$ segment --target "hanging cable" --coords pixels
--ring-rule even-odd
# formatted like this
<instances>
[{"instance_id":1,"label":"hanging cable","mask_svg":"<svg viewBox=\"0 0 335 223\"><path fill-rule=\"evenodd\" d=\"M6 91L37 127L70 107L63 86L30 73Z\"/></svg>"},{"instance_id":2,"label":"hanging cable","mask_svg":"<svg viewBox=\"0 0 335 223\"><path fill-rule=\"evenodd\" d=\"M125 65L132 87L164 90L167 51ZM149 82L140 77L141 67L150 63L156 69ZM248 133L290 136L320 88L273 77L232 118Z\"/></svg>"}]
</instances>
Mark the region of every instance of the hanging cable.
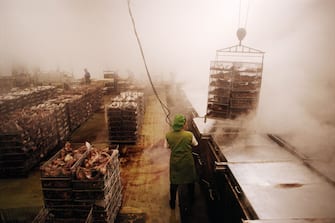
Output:
<instances>
[{"instance_id":1,"label":"hanging cable","mask_svg":"<svg viewBox=\"0 0 335 223\"><path fill-rule=\"evenodd\" d=\"M250 4L250 0L248 0L247 3L247 9L245 22L244 26L245 30L247 28L247 24L249 12Z\"/></svg>"},{"instance_id":2,"label":"hanging cable","mask_svg":"<svg viewBox=\"0 0 335 223\"><path fill-rule=\"evenodd\" d=\"M250 6L250 0L245 0L242 4L242 0L239 1L239 5L238 22L238 28L244 28L246 29L248 18ZM242 13L242 10L245 9L246 11ZM245 15L245 18L242 18L243 15ZM244 7L242 7L242 5L243 3Z\"/></svg>"},{"instance_id":3,"label":"hanging cable","mask_svg":"<svg viewBox=\"0 0 335 223\"><path fill-rule=\"evenodd\" d=\"M244 21L244 25L242 25L243 22L241 17L242 17L243 12L242 14L242 9L246 7L242 7L242 0L240 0L239 5L238 27L237 34L236 32L239 42L239 46L241 46L241 43L244 38L246 35L246 28L248 19L250 4L250 0L246 0L247 2L246 10L245 15Z\"/></svg>"},{"instance_id":4,"label":"hanging cable","mask_svg":"<svg viewBox=\"0 0 335 223\"><path fill-rule=\"evenodd\" d=\"M133 28L137 41L139 47L146 71L146 73L153 91L161 106L163 111L166 116L166 120L165 120L171 127L171 121L169 115L170 115L170 111L169 109L160 98L158 93L154 85L148 68L141 42L138 35L136 27L134 18L132 13L130 4L130 0L128 0L128 9L130 17L132 22Z\"/></svg>"},{"instance_id":5,"label":"hanging cable","mask_svg":"<svg viewBox=\"0 0 335 223\"><path fill-rule=\"evenodd\" d=\"M241 25L241 21L240 23L241 19L241 7L242 3L240 2L243 0L240 0L239 3L239 8L238 21L238 27L239 29Z\"/></svg>"}]
</instances>

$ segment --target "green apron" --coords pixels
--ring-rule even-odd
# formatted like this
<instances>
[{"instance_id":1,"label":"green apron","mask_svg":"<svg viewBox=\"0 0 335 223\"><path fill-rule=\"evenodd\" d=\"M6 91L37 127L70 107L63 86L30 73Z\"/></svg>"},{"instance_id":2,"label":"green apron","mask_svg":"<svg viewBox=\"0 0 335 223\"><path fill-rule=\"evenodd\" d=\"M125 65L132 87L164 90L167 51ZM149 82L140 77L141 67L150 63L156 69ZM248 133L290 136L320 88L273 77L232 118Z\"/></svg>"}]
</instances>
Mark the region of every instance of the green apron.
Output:
<instances>
[{"instance_id":1,"label":"green apron","mask_svg":"<svg viewBox=\"0 0 335 223\"><path fill-rule=\"evenodd\" d=\"M188 131L183 130L179 131L172 131L166 134L166 138L168 143L171 150L170 161L170 184L186 184L195 182L196 178L196 174L194 162L192 154L192 146L191 146L193 134Z\"/></svg>"}]
</instances>

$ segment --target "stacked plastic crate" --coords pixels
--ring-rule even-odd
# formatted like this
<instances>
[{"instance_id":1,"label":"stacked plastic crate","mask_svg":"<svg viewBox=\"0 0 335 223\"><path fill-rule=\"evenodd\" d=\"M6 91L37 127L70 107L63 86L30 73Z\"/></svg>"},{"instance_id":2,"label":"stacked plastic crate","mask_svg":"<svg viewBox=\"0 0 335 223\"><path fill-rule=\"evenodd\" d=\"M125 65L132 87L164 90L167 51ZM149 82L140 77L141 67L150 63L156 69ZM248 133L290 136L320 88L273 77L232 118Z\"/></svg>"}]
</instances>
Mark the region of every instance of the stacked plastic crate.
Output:
<instances>
[{"instance_id":1,"label":"stacked plastic crate","mask_svg":"<svg viewBox=\"0 0 335 223\"><path fill-rule=\"evenodd\" d=\"M55 117L52 110L47 110L37 107L25 108L27 109L18 110L5 117L0 121L0 133L1 137L0 144L1 152L0 157L1 163L1 172L0 176L19 176L26 175L31 168L35 165L52 149L59 143Z\"/></svg>"},{"instance_id":2,"label":"stacked plastic crate","mask_svg":"<svg viewBox=\"0 0 335 223\"><path fill-rule=\"evenodd\" d=\"M73 204L75 217L85 215L93 206L93 210L92 214L94 222L114 222L121 206L122 198L122 189L120 176L120 172L117 146L112 149L108 148L93 148L81 162L77 169L72 181L73 187Z\"/></svg>"},{"instance_id":3,"label":"stacked plastic crate","mask_svg":"<svg viewBox=\"0 0 335 223\"><path fill-rule=\"evenodd\" d=\"M45 209L54 217L54 221L65 222L70 222L75 219L78 222L82 222L86 217L82 218L74 215L73 208L72 183L72 173L75 172L76 168L79 164L80 160L84 158L85 151L88 154L88 149L85 145L75 149L70 145L72 144L66 143L64 147L51 158L41 166L41 181L44 203ZM87 215L89 211L85 214Z\"/></svg>"},{"instance_id":4,"label":"stacked plastic crate","mask_svg":"<svg viewBox=\"0 0 335 223\"><path fill-rule=\"evenodd\" d=\"M83 95L63 95L59 98L63 98L61 100L65 103L66 103L68 114L68 118L69 122L70 132L72 132L80 126L87 118L86 104L83 99Z\"/></svg>"},{"instance_id":5,"label":"stacked plastic crate","mask_svg":"<svg viewBox=\"0 0 335 223\"><path fill-rule=\"evenodd\" d=\"M88 87L86 91L87 102L90 107L93 113L94 112L95 112L101 108L102 104L102 97L103 95L102 86L90 86L92 87ZM89 115L91 115L90 113Z\"/></svg>"},{"instance_id":6,"label":"stacked plastic crate","mask_svg":"<svg viewBox=\"0 0 335 223\"><path fill-rule=\"evenodd\" d=\"M26 160L35 152L36 148L35 144L29 141L29 137L19 125L14 121L8 121L0 120L0 177L13 176L19 176L26 175L27 171L30 170L30 165Z\"/></svg>"},{"instance_id":7,"label":"stacked plastic crate","mask_svg":"<svg viewBox=\"0 0 335 223\"><path fill-rule=\"evenodd\" d=\"M68 111L65 103L58 99L50 99L44 103L47 107L51 108L54 110L55 120L56 118L56 123L59 139L60 142L65 142L69 136L70 132L70 129L68 117Z\"/></svg>"},{"instance_id":8,"label":"stacked plastic crate","mask_svg":"<svg viewBox=\"0 0 335 223\"><path fill-rule=\"evenodd\" d=\"M97 86L85 87L78 87L66 92L64 92L56 98L66 104L70 129L71 132L77 128L84 122L96 111L101 108L102 102L102 87L98 85Z\"/></svg>"},{"instance_id":9,"label":"stacked plastic crate","mask_svg":"<svg viewBox=\"0 0 335 223\"><path fill-rule=\"evenodd\" d=\"M112 104L107 105L106 109L107 119L107 123L109 136L109 140L110 144L134 144L137 142L138 136L139 127L143 116L144 110L144 101L143 94L140 94L140 92L123 92L118 96L112 99Z\"/></svg>"},{"instance_id":10,"label":"stacked plastic crate","mask_svg":"<svg viewBox=\"0 0 335 223\"><path fill-rule=\"evenodd\" d=\"M138 128L140 128L142 125L143 118L145 110L145 108L144 93L141 91L126 91L120 93L120 97L123 98L122 101L127 102L133 102L137 103L137 110L138 114L137 123Z\"/></svg>"}]
</instances>

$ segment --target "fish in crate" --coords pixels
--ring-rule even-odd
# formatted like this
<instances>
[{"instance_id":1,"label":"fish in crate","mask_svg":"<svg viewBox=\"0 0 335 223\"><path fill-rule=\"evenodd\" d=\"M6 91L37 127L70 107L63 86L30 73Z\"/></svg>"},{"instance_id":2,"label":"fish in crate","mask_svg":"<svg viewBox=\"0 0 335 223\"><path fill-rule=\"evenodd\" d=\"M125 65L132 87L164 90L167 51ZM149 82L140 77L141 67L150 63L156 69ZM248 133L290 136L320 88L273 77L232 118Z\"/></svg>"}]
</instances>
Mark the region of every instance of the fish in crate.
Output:
<instances>
[{"instance_id":1,"label":"fish in crate","mask_svg":"<svg viewBox=\"0 0 335 223\"><path fill-rule=\"evenodd\" d=\"M78 201L93 200L100 200L106 198L112 184L113 175L114 171L119 171L118 162L118 149L111 149L108 147L104 148L93 148L86 156L81 162L79 166L77 167L76 172L73 177L72 183L73 187L74 199Z\"/></svg>"}]
</instances>

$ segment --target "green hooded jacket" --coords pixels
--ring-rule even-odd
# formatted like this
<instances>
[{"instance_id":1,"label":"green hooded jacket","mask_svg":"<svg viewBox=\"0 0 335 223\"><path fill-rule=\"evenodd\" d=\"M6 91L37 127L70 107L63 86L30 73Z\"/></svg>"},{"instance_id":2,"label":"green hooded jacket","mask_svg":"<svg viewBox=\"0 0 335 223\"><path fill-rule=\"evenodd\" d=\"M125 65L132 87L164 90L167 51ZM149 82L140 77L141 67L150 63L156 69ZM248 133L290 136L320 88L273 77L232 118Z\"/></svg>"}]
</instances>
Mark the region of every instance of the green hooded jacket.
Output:
<instances>
[{"instance_id":1,"label":"green hooded jacket","mask_svg":"<svg viewBox=\"0 0 335 223\"><path fill-rule=\"evenodd\" d=\"M183 130L183 124L181 124L181 118L176 116L174 124L172 127L173 131L168 132L166 135L166 139L169 146L171 150L170 161L170 184L186 184L195 182L196 178L196 173L195 166L192 154L192 141L194 136L192 132Z\"/></svg>"}]
</instances>

